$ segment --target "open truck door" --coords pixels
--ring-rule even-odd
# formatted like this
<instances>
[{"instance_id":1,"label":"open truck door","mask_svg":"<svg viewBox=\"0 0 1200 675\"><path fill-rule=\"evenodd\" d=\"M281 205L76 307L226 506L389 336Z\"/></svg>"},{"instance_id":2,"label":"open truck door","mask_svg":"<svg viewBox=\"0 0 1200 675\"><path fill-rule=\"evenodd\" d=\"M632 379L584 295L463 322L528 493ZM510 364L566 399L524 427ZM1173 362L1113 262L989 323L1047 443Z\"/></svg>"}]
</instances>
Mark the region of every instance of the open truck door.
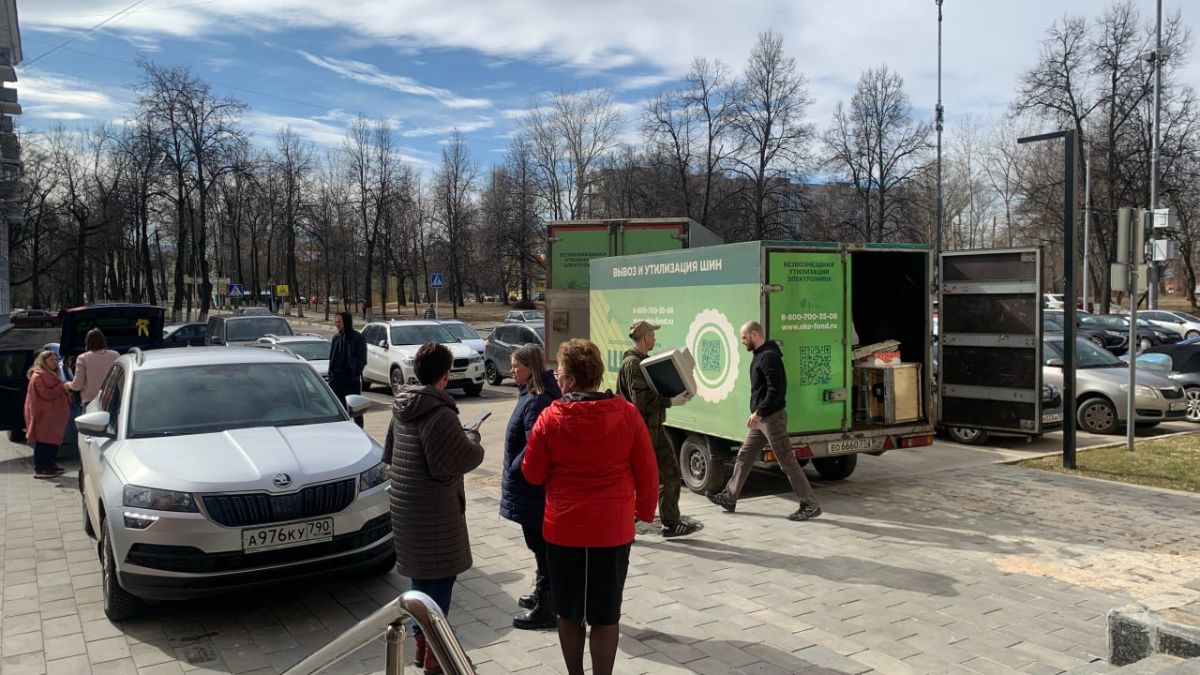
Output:
<instances>
[{"instance_id":1,"label":"open truck door","mask_svg":"<svg viewBox=\"0 0 1200 675\"><path fill-rule=\"evenodd\" d=\"M1033 436L1042 433L1042 269L1040 248L943 252L940 261L939 315L938 400L938 419L943 428L991 431Z\"/></svg>"}]
</instances>

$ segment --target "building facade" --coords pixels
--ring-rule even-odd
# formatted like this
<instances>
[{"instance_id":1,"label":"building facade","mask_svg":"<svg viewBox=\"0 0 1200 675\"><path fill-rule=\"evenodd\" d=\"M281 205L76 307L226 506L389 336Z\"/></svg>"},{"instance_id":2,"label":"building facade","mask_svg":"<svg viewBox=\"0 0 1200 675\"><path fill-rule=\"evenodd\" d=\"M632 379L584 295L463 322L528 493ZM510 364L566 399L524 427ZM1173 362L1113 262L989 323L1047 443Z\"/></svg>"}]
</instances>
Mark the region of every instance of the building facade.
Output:
<instances>
[{"instance_id":1,"label":"building facade","mask_svg":"<svg viewBox=\"0 0 1200 675\"><path fill-rule=\"evenodd\" d=\"M19 140L15 130L13 116L22 113L17 100L17 89L7 85L18 81L15 68L23 59L16 4L16 0L0 0L0 327L8 325L13 307L11 297L9 248L9 230L11 225L23 217L19 193L22 170Z\"/></svg>"}]
</instances>

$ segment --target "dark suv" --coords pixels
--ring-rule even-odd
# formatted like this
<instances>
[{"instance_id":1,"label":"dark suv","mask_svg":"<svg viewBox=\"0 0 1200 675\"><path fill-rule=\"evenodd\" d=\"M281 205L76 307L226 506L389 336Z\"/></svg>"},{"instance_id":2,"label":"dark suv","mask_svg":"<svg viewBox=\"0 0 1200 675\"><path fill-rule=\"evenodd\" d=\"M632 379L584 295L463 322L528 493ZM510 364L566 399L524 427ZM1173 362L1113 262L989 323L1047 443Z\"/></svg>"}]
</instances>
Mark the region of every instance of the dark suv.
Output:
<instances>
[{"instance_id":1,"label":"dark suv","mask_svg":"<svg viewBox=\"0 0 1200 675\"><path fill-rule=\"evenodd\" d=\"M519 348L527 344L534 344L545 348L545 331L543 322L532 322L528 323L508 323L497 325L486 341L484 351L486 380L493 385L499 385L504 378L508 377L511 370L511 355Z\"/></svg>"},{"instance_id":2,"label":"dark suv","mask_svg":"<svg viewBox=\"0 0 1200 675\"><path fill-rule=\"evenodd\" d=\"M294 334L287 320L282 317L274 316L240 315L221 315L208 317L205 344L212 345L239 345L250 344L267 335L289 336Z\"/></svg>"}]
</instances>

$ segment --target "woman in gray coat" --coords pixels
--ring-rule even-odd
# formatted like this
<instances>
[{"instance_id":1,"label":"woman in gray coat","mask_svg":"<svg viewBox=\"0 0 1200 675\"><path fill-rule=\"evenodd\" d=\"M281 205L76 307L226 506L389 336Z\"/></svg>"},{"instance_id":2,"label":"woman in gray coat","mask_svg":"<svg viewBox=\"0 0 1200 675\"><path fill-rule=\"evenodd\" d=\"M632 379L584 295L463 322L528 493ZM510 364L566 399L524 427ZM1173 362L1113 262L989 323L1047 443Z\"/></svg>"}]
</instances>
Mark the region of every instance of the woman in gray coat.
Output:
<instances>
[{"instance_id":1,"label":"woman in gray coat","mask_svg":"<svg viewBox=\"0 0 1200 675\"><path fill-rule=\"evenodd\" d=\"M463 431L455 402L445 391L453 357L444 345L426 342L415 355L414 370L420 385L405 385L398 390L394 403L394 416L385 446L391 451L392 479L391 492L391 516L399 573L412 579L412 588L430 595L445 615L449 613L452 589L457 576L473 566L465 514L466 502L463 475L482 464L483 452L477 430ZM417 627L416 665L425 667L425 673L442 673L435 656Z\"/></svg>"}]
</instances>

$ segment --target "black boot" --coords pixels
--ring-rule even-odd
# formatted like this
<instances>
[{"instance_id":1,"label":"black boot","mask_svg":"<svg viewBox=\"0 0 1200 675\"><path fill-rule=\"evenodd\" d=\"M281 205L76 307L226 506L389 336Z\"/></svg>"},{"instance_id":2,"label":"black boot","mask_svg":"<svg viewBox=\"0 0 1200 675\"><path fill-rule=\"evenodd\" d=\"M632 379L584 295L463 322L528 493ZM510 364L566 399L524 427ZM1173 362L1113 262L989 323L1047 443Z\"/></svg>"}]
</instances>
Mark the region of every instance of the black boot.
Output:
<instances>
[{"instance_id":1,"label":"black boot","mask_svg":"<svg viewBox=\"0 0 1200 675\"><path fill-rule=\"evenodd\" d=\"M543 575L539 571L535 576L535 582L529 593L518 598L518 607L525 609L532 609L536 604L539 585L544 582L542 580Z\"/></svg>"},{"instance_id":2,"label":"black boot","mask_svg":"<svg viewBox=\"0 0 1200 675\"><path fill-rule=\"evenodd\" d=\"M548 579L545 575L538 575L537 584L535 589L533 606L528 611L513 618L512 623L515 628L525 630L533 630L555 628L557 624L557 618L552 608L550 587Z\"/></svg>"}]
</instances>

